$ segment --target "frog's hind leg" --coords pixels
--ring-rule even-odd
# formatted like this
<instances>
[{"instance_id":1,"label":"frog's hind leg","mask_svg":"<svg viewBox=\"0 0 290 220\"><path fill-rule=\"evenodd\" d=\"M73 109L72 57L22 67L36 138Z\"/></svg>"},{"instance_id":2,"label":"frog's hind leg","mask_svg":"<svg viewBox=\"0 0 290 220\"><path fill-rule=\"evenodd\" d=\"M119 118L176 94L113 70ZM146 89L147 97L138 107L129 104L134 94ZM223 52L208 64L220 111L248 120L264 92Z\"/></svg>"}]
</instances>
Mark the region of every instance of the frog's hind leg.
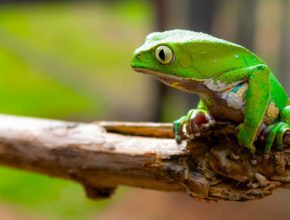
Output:
<instances>
[{"instance_id":1,"label":"frog's hind leg","mask_svg":"<svg viewBox=\"0 0 290 220\"><path fill-rule=\"evenodd\" d=\"M280 114L281 116L281 121L285 122L289 124L290 124L290 105L288 106L287 106L282 110ZM289 101L290 103L290 100Z\"/></svg>"},{"instance_id":2,"label":"frog's hind leg","mask_svg":"<svg viewBox=\"0 0 290 220\"><path fill-rule=\"evenodd\" d=\"M283 145L283 137L286 131L289 130L290 130L290 126L288 123L284 122L279 122L273 125L268 126L267 129L271 129L268 135L267 139L267 143L265 148L265 152L267 155L270 151L272 146L275 139L276 137L277 139L277 147L279 150L282 149Z\"/></svg>"},{"instance_id":3,"label":"frog's hind leg","mask_svg":"<svg viewBox=\"0 0 290 220\"><path fill-rule=\"evenodd\" d=\"M287 106L281 111L280 116L281 121L273 125L268 126L267 129L271 129L268 135L266 148L265 149L265 153L269 153L275 139L276 137L277 139L277 147L280 151L283 147L283 137L286 131L289 130L290 130L290 106Z\"/></svg>"},{"instance_id":4,"label":"frog's hind leg","mask_svg":"<svg viewBox=\"0 0 290 220\"><path fill-rule=\"evenodd\" d=\"M288 123L284 123L286 124L282 124L284 125L280 127L277 133L277 141L278 147L277 145L278 150L282 150L283 146L283 138L286 131L290 130L290 125Z\"/></svg>"}]
</instances>

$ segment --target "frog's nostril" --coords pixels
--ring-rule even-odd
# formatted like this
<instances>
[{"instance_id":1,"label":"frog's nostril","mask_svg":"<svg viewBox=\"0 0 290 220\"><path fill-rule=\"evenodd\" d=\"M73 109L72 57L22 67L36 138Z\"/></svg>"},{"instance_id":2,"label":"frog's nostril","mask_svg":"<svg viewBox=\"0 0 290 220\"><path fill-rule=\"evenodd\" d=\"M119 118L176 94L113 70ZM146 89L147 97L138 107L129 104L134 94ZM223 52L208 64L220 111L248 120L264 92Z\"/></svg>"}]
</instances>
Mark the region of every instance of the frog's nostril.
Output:
<instances>
[{"instance_id":1,"label":"frog's nostril","mask_svg":"<svg viewBox=\"0 0 290 220\"><path fill-rule=\"evenodd\" d=\"M141 57L141 53L137 54L137 57L140 58Z\"/></svg>"}]
</instances>

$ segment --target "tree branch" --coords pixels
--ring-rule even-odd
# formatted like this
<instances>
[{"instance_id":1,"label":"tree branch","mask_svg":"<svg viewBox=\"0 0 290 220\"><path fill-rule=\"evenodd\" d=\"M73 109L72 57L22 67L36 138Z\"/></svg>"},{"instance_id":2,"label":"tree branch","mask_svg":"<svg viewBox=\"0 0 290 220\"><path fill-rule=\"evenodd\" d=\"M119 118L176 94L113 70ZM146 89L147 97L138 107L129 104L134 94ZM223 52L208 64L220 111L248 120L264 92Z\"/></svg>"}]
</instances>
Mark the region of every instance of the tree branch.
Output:
<instances>
[{"instance_id":1,"label":"tree branch","mask_svg":"<svg viewBox=\"0 0 290 220\"><path fill-rule=\"evenodd\" d=\"M234 133L235 125L227 123L219 123L210 128L206 128L192 141L184 141L178 146L172 138L171 124L147 123L101 122L92 124L0 115L0 164L10 166L76 181L82 184L90 198L104 198L110 196L118 185L125 185L167 191L186 192L196 198L208 200L246 200L262 198L267 195L271 194L272 190L278 187L289 188L290 178L290 152L287 147L282 151L273 150L268 159L264 159L262 149L258 151L256 166L250 163L251 156L247 150L242 151L238 160L232 157L233 152L237 150L236 139ZM289 147L289 134L283 140Z\"/></svg>"}]
</instances>

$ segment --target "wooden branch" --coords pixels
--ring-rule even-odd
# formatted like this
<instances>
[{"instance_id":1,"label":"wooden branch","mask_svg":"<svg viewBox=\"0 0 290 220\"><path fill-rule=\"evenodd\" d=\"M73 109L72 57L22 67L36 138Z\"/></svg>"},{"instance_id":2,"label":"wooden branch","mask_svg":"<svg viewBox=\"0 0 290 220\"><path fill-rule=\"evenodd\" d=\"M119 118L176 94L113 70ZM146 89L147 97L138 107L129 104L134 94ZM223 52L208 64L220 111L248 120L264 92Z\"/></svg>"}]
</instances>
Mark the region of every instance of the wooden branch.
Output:
<instances>
[{"instance_id":1,"label":"wooden branch","mask_svg":"<svg viewBox=\"0 0 290 220\"><path fill-rule=\"evenodd\" d=\"M82 184L90 198L104 198L110 196L118 185L125 185L167 191L186 192L195 198L209 200L232 200L236 201L243 200L258 199L271 194L272 190L279 187L289 188L290 178L290 151L287 147L282 151L273 150L268 159L264 159L262 149L258 151L256 166L250 163L251 156L247 150L242 151L238 160L233 158L233 152L237 150L236 139L234 135L235 126L227 123L217 124L210 128L206 128L193 141L184 141L178 146L172 138L171 124L147 123L101 122L92 124L0 115L0 163L4 165L37 172L76 181ZM289 144L289 133L284 137L284 142Z\"/></svg>"}]
</instances>

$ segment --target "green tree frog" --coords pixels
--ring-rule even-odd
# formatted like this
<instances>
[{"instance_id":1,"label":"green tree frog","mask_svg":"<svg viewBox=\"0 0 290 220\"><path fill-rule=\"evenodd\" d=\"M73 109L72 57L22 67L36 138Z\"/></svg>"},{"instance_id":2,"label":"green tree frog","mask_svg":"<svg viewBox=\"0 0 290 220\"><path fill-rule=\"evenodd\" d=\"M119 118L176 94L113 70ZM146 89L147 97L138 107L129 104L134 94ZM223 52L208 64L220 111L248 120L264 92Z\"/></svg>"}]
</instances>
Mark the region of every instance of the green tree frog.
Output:
<instances>
[{"instance_id":1,"label":"green tree frog","mask_svg":"<svg viewBox=\"0 0 290 220\"><path fill-rule=\"evenodd\" d=\"M256 149L254 143L260 132L262 127L270 131L267 137L265 152L269 153L274 141L277 137L277 145L280 150L283 146L283 136L286 131L290 129L290 103L287 94L267 65L258 57L247 49L239 45L220 39L214 37L210 35L186 30L171 30L169 31L152 33L147 36L144 44L135 50L131 63L131 67L136 71L152 75L167 85L189 92L195 93L199 95L200 101L196 109L191 110L184 116L174 122L175 139L180 142L181 125L187 125L187 133L193 133L200 124L210 122L211 120L222 121L231 121L239 123L239 132L237 137L239 144L249 149L252 154Z\"/></svg>"}]
</instances>

